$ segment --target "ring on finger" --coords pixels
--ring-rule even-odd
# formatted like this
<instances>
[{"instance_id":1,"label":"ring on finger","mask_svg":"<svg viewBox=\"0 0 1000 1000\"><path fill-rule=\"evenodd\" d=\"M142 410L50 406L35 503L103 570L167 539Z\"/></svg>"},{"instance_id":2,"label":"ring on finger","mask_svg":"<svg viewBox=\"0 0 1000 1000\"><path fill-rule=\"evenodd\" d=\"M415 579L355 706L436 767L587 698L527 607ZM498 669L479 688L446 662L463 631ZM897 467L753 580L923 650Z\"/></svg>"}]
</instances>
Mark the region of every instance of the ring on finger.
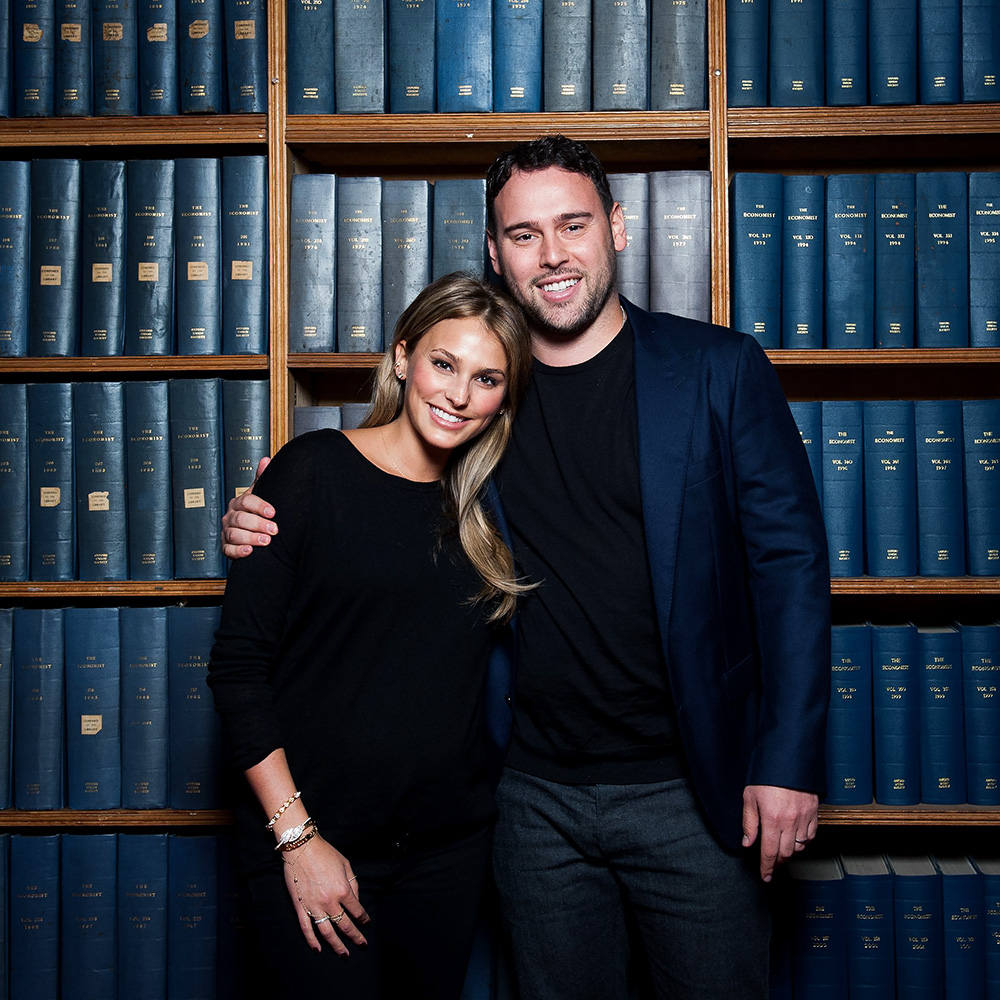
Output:
<instances>
[{"instance_id":1,"label":"ring on finger","mask_svg":"<svg viewBox=\"0 0 1000 1000\"><path fill-rule=\"evenodd\" d=\"M353 876L352 876L348 879L348 883L352 882L357 880L357 876L355 875Z\"/></svg>"},{"instance_id":2,"label":"ring on finger","mask_svg":"<svg viewBox=\"0 0 1000 1000\"><path fill-rule=\"evenodd\" d=\"M342 908L340 912L332 917L327 917L335 924L339 924L344 917L346 911Z\"/></svg>"},{"instance_id":3,"label":"ring on finger","mask_svg":"<svg viewBox=\"0 0 1000 1000\"><path fill-rule=\"evenodd\" d=\"M808 840L801 840L796 838L794 841L795 843L800 845L804 845L808 843Z\"/></svg>"},{"instance_id":4,"label":"ring on finger","mask_svg":"<svg viewBox=\"0 0 1000 1000\"><path fill-rule=\"evenodd\" d=\"M322 917L318 918L313 918L315 925L319 925L328 921L332 919L331 915L327 914Z\"/></svg>"}]
</instances>

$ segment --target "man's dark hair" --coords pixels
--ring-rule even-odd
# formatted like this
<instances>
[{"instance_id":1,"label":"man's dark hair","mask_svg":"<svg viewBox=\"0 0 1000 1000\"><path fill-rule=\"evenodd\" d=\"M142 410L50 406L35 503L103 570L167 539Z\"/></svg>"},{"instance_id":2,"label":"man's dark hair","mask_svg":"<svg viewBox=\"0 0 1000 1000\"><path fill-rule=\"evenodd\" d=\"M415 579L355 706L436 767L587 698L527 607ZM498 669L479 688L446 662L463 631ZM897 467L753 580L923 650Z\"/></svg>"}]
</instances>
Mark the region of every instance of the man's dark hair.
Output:
<instances>
[{"instance_id":1,"label":"man's dark hair","mask_svg":"<svg viewBox=\"0 0 1000 1000\"><path fill-rule=\"evenodd\" d=\"M592 150L582 143L568 138L559 133L516 144L507 151L499 155L488 170L486 178L486 192L487 224L490 231L495 232L494 201L515 170L528 173L554 166L589 178L593 183L606 213L610 214L614 203L604 168Z\"/></svg>"}]
</instances>

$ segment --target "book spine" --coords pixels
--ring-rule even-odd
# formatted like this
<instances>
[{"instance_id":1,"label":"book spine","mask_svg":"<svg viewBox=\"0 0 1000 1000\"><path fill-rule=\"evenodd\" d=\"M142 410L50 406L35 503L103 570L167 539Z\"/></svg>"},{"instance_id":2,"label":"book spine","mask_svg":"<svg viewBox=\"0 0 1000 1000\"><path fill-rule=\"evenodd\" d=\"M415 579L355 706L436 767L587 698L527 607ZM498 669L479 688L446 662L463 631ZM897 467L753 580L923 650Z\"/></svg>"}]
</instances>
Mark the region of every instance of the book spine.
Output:
<instances>
[{"instance_id":1,"label":"book spine","mask_svg":"<svg viewBox=\"0 0 1000 1000\"><path fill-rule=\"evenodd\" d=\"M124 607L120 610L121 732L122 807L129 809L167 809L169 800L167 609L162 607Z\"/></svg>"},{"instance_id":2,"label":"book spine","mask_svg":"<svg viewBox=\"0 0 1000 1000\"><path fill-rule=\"evenodd\" d=\"M75 489L79 580L125 580L128 574L125 420L123 386L121 382L79 382L73 386L73 416L76 475Z\"/></svg>"},{"instance_id":3,"label":"book spine","mask_svg":"<svg viewBox=\"0 0 1000 1000\"><path fill-rule=\"evenodd\" d=\"M98 1000L116 996L116 919L117 835L113 833L100 834L63 834L61 838L60 893L61 897L60 972L62 984L61 996L69 1000Z\"/></svg>"},{"instance_id":4,"label":"book spine","mask_svg":"<svg viewBox=\"0 0 1000 1000\"><path fill-rule=\"evenodd\" d=\"M872 244L874 235L874 176L869 174L829 175L826 187L825 321L826 327L826 347L831 348L869 348L874 346L874 257Z\"/></svg>"},{"instance_id":5,"label":"book spine","mask_svg":"<svg viewBox=\"0 0 1000 1000\"><path fill-rule=\"evenodd\" d=\"M847 916L843 874L838 860L832 857L823 865L830 870L814 878L796 878L797 861L791 862L795 919L794 941L793 984L795 997L842 998L847 996Z\"/></svg>"},{"instance_id":6,"label":"book spine","mask_svg":"<svg viewBox=\"0 0 1000 1000\"><path fill-rule=\"evenodd\" d=\"M647 0L592 0L593 32L604 42L594 47L592 55L593 63L592 99L594 111L646 110L649 105L649 10Z\"/></svg>"},{"instance_id":7,"label":"book spine","mask_svg":"<svg viewBox=\"0 0 1000 1000\"><path fill-rule=\"evenodd\" d=\"M492 72L492 0L436 0L435 23L435 47L437 53L449 53L449 58L438 58L436 69L437 111L442 112L492 112L493 87Z\"/></svg>"},{"instance_id":8,"label":"book spine","mask_svg":"<svg viewBox=\"0 0 1000 1000\"><path fill-rule=\"evenodd\" d=\"M27 392L25 384L0 384L0 581L9 582L27 581L28 577L28 516L29 500L28 477L28 447Z\"/></svg>"},{"instance_id":9,"label":"book spine","mask_svg":"<svg viewBox=\"0 0 1000 1000\"><path fill-rule=\"evenodd\" d=\"M973 859L977 867L981 871L984 890L984 919L986 991L988 1000L1000 995L1000 870L994 861L981 858Z\"/></svg>"},{"instance_id":10,"label":"book spine","mask_svg":"<svg viewBox=\"0 0 1000 1000\"><path fill-rule=\"evenodd\" d=\"M875 347L880 348L913 348L915 341L915 183L913 174L878 174L875 178L875 289L874 307Z\"/></svg>"},{"instance_id":11,"label":"book spine","mask_svg":"<svg viewBox=\"0 0 1000 1000\"><path fill-rule=\"evenodd\" d=\"M222 288L223 350L225 354L266 354L268 341L267 200L267 162L265 156L235 156L222 158L222 243L223 283Z\"/></svg>"},{"instance_id":12,"label":"book spine","mask_svg":"<svg viewBox=\"0 0 1000 1000\"><path fill-rule=\"evenodd\" d=\"M182 355L214 355L222 353L221 170L219 160L214 158L182 158L175 161L174 238L175 245L176 329L177 354Z\"/></svg>"},{"instance_id":13,"label":"book spine","mask_svg":"<svg viewBox=\"0 0 1000 1000\"><path fill-rule=\"evenodd\" d=\"M175 170L173 160L130 160L127 164L128 205L126 239L126 309L125 352L129 355L167 355L173 352L173 314L174 192Z\"/></svg>"},{"instance_id":14,"label":"book spine","mask_svg":"<svg viewBox=\"0 0 1000 1000\"><path fill-rule=\"evenodd\" d=\"M892 877L887 868L879 874L854 874L849 869L852 858L842 858L845 874L845 895L847 931L847 968L850 996L864 1000L894 995L895 986L893 923L893 892Z\"/></svg>"},{"instance_id":15,"label":"book spine","mask_svg":"<svg viewBox=\"0 0 1000 1000\"><path fill-rule=\"evenodd\" d=\"M269 386L267 381L243 379L222 381L224 444L224 503L241 494L253 484L257 465L261 458L270 454L269 413Z\"/></svg>"},{"instance_id":16,"label":"book spine","mask_svg":"<svg viewBox=\"0 0 1000 1000\"><path fill-rule=\"evenodd\" d=\"M786 348L822 348L824 339L825 192L825 178L819 175L783 177L783 209L781 279L781 347Z\"/></svg>"},{"instance_id":17,"label":"book spine","mask_svg":"<svg viewBox=\"0 0 1000 1000\"><path fill-rule=\"evenodd\" d=\"M294 407L293 418L293 437L297 437L303 434L322 429L333 429L340 430L342 426L340 406L302 405Z\"/></svg>"},{"instance_id":18,"label":"book spine","mask_svg":"<svg viewBox=\"0 0 1000 1000\"><path fill-rule=\"evenodd\" d=\"M178 0L178 53L179 109L181 113L221 113L226 110L223 83L223 39L224 33L223 0Z\"/></svg>"},{"instance_id":19,"label":"book spine","mask_svg":"<svg viewBox=\"0 0 1000 1000\"><path fill-rule=\"evenodd\" d=\"M79 284L78 279L80 247L81 170L79 160L47 159L32 161L30 175L31 233L30 238L29 343L32 356L76 356L79 352Z\"/></svg>"},{"instance_id":20,"label":"book spine","mask_svg":"<svg viewBox=\"0 0 1000 1000\"><path fill-rule=\"evenodd\" d=\"M592 15L590 0L543 0L543 105L546 112L590 111L592 100L592 59L591 55Z\"/></svg>"},{"instance_id":21,"label":"book spine","mask_svg":"<svg viewBox=\"0 0 1000 1000\"><path fill-rule=\"evenodd\" d=\"M331 352L335 348L337 240L336 176L332 174L295 174L291 181L291 211L289 225L289 270L288 323L290 352Z\"/></svg>"},{"instance_id":22,"label":"book spine","mask_svg":"<svg viewBox=\"0 0 1000 1000\"><path fill-rule=\"evenodd\" d=\"M382 313L381 290L382 279L381 210L381 181L379 177L342 178L337 179L337 306L337 352L377 352L382 350Z\"/></svg>"},{"instance_id":23,"label":"book spine","mask_svg":"<svg viewBox=\"0 0 1000 1000\"><path fill-rule=\"evenodd\" d=\"M17 809L50 810L63 808L64 700L64 682L63 609L16 608L14 612L12 673L14 733L13 746L13 803Z\"/></svg>"},{"instance_id":24,"label":"book spine","mask_svg":"<svg viewBox=\"0 0 1000 1000\"><path fill-rule=\"evenodd\" d=\"M916 178L916 303L917 327L916 346L921 347L969 347L969 270L968 243L969 229L967 176L963 173L917 173Z\"/></svg>"},{"instance_id":25,"label":"book spine","mask_svg":"<svg viewBox=\"0 0 1000 1000\"><path fill-rule=\"evenodd\" d=\"M170 802L172 809L217 809L220 804L220 763L222 756L221 726L207 681L208 665L220 614L219 607L170 607L167 613L169 668L169 732Z\"/></svg>"},{"instance_id":26,"label":"book spine","mask_svg":"<svg viewBox=\"0 0 1000 1000\"><path fill-rule=\"evenodd\" d=\"M14 112L17 117L50 117L54 114L55 91L55 42L56 0L14 0L11 11L13 50Z\"/></svg>"},{"instance_id":27,"label":"book spine","mask_svg":"<svg viewBox=\"0 0 1000 1000\"><path fill-rule=\"evenodd\" d=\"M267 31L266 6L263 0L224 0L225 35L225 61L228 90L228 109L230 113L265 113L267 109Z\"/></svg>"},{"instance_id":28,"label":"book spine","mask_svg":"<svg viewBox=\"0 0 1000 1000\"><path fill-rule=\"evenodd\" d=\"M93 112L91 31L92 21L91 0L57 0L55 11L55 51L54 114L58 116L90 116Z\"/></svg>"},{"instance_id":29,"label":"book spine","mask_svg":"<svg viewBox=\"0 0 1000 1000\"><path fill-rule=\"evenodd\" d=\"M642 309L649 309L649 177L647 173L609 174L608 179L613 198L621 207L626 226L626 247L617 254L618 288L620 294Z\"/></svg>"},{"instance_id":30,"label":"book spine","mask_svg":"<svg viewBox=\"0 0 1000 1000\"><path fill-rule=\"evenodd\" d=\"M656 312L667 312L705 322L711 318L710 230L711 179L708 171L663 171L650 173L650 309Z\"/></svg>"},{"instance_id":31,"label":"book spine","mask_svg":"<svg viewBox=\"0 0 1000 1000\"><path fill-rule=\"evenodd\" d=\"M480 276L484 273L486 262L486 229L485 180L474 179L436 181L433 192L432 259L432 280L455 271L465 271Z\"/></svg>"},{"instance_id":32,"label":"book spine","mask_svg":"<svg viewBox=\"0 0 1000 1000\"><path fill-rule=\"evenodd\" d=\"M997 576L1000 572L1000 470L1000 399L963 401L963 420L968 571L972 576Z\"/></svg>"},{"instance_id":33,"label":"book spine","mask_svg":"<svg viewBox=\"0 0 1000 1000\"><path fill-rule=\"evenodd\" d=\"M542 0L493 0L494 37L493 41L494 111L522 113L542 111Z\"/></svg>"},{"instance_id":34,"label":"book spine","mask_svg":"<svg viewBox=\"0 0 1000 1000\"><path fill-rule=\"evenodd\" d=\"M752 334L764 348L779 348L781 344L781 272L783 213L783 178L777 174L738 173L732 178L733 314L733 324L736 329Z\"/></svg>"},{"instance_id":35,"label":"book spine","mask_svg":"<svg viewBox=\"0 0 1000 1000\"><path fill-rule=\"evenodd\" d=\"M969 281L970 347L1000 347L1000 172L977 172L969 174Z\"/></svg>"},{"instance_id":36,"label":"book spine","mask_svg":"<svg viewBox=\"0 0 1000 1000\"><path fill-rule=\"evenodd\" d=\"M998 100L1000 73L1000 13L994 0L962 0L961 16L962 30L962 102L994 102Z\"/></svg>"},{"instance_id":37,"label":"book spine","mask_svg":"<svg viewBox=\"0 0 1000 1000\"><path fill-rule=\"evenodd\" d=\"M128 498L129 577L133 580L164 580L172 578L172 520L169 407L168 386L166 381L130 382L125 384L126 412L126 450Z\"/></svg>"},{"instance_id":38,"label":"book spine","mask_svg":"<svg viewBox=\"0 0 1000 1000\"><path fill-rule=\"evenodd\" d=\"M167 975L168 835L155 833L145 834L123 833L118 835L117 870L117 938L118 942L117 995L142 1000L165 1000Z\"/></svg>"},{"instance_id":39,"label":"book spine","mask_svg":"<svg viewBox=\"0 0 1000 1000\"><path fill-rule=\"evenodd\" d=\"M968 789L968 800L971 805L1000 806L1000 673L1000 625L993 624L984 626L961 626L962 648L963 693Z\"/></svg>"},{"instance_id":40,"label":"book spine","mask_svg":"<svg viewBox=\"0 0 1000 1000\"><path fill-rule=\"evenodd\" d=\"M981 877L967 858L935 859L942 872L942 904L944 935L944 997L985 997L984 889Z\"/></svg>"},{"instance_id":41,"label":"book spine","mask_svg":"<svg viewBox=\"0 0 1000 1000\"><path fill-rule=\"evenodd\" d=\"M289 114L333 114L335 109L334 96L334 0L287 0L287 109Z\"/></svg>"},{"instance_id":42,"label":"book spine","mask_svg":"<svg viewBox=\"0 0 1000 1000\"><path fill-rule=\"evenodd\" d=\"M826 104L833 106L854 106L867 104L868 84L868 0L825 0L825 30Z\"/></svg>"},{"instance_id":43,"label":"book spine","mask_svg":"<svg viewBox=\"0 0 1000 1000\"><path fill-rule=\"evenodd\" d=\"M964 731L961 635L958 630L950 628L918 628L921 657L919 663L920 771L921 803L954 805L967 802L967 784Z\"/></svg>"},{"instance_id":44,"label":"book spine","mask_svg":"<svg viewBox=\"0 0 1000 1000\"><path fill-rule=\"evenodd\" d=\"M920 798L918 663L919 651L916 628L912 625L888 626L874 625L872 630L873 700L874 735L875 800L880 804L900 806L917 804Z\"/></svg>"},{"instance_id":45,"label":"book spine","mask_svg":"<svg viewBox=\"0 0 1000 1000\"><path fill-rule=\"evenodd\" d=\"M954 104L962 101L962 49L961 0L918 0L918 91L920 104Z\"/></svg>"},{"instance_id":46,"label":"book spine","mask_svg":"<svg viewBox=\"0 0 1000 1000\"><path fill-rule=\"evenodd\" d=\"M0 75L0 117L10 117L12 112L12 91L13 87L11 55L13 51L11 35L11 0L4 0L0 5L0 52L5 53L5 70ZM0 843L6 844L10 841L4 840Z\"/></svg>"},{"instance_id":47,"label":"book spine","mask_svg":"<svg viewBox=\"0 0 1000 1000\"><path fill-rule=\"evenodd\" d=\"M688 0L683 4L676 4L669 0L652 0L650 18L650 110L699 110L707 108L707 10L705 0Z\"/></svg>"},{"instance_id":48,"label":"book spine","mask_svg":"<svg viewBox=\"0 0 1000 1000\"><path fill-rule=\"evenodd\" d=\"M822 505L822 401L790 401L789 406L802 440L810 465L820 505Z\"/></svg>"},{"instance_id":49,"label":"book spine","mask_svg":"<svg viewBox=\"0 0 1000 1000\"><path fill-rule=\"evenodd\" d=\"M138 69L137 0L95 0L93 28L94 64L94 113L100 116L137 115L139 108Z\"/></svg>"},{"instance_id":50,"label":"book spine","mask_svg":"<svg viewBox=\"0 0 1000 1000\"><path fill-rule=\"evenodd\" d=\"M829 550L831 577L848 577L861 576L864 570L863 535L863 409L860 401L824 401L822 406L823 510Z\"/></svg>"},{"instance_id":51,"label":"book spine","mask_svg":"<svg viewBox=\"0 0 1000 1000\"><path fill-rule=\"evenodd\" d=\"M167 932L168 962L168 1000L183 1000L194 997L216 997L216 945L215 938L218 908L216 866L216 836L182 836L174 834L168 837L168 928Z\"/></svg>"},{"instance_id":52,"label":"book spine","mask_svg":"<svg viewBox=\"0 0 1000 1000\"><path fill-rule=\"evenodd\" d=\"M75 533L72 387L70 383L34 383L27 387L28 423L29 549L29 579L47 582L75 579Z\"/></svg>"},{"instance_id":53,"label":"book spine","mask_svg":"<svg viewBox=\"0 0 1000 1000\"><path fill-rule=\"evenodd\" d=\"M13 609L0 609L0 808L9 810L12 806L11 781L12 744L13 644ZM2 906L0 910L0 939L5 941L7 936L3 924L3 917L6 907ZM5 858L0 857L0 879L5 873L2 865ZM7 841L1 841L0 848L5 850L10 848ZM6 900L6 895L0 886L0 900Z\"/></svg>"},{"instance_id":54,"label":"book spine","mask_svg":"<svg viewBox=\"0 0 1000 1000\"><path fill-rule=\"evenodd\" d=\"M871 105L892 105L915 104L917 99L917 23L917 0L869 0L869 96Z\"/></svg>"},{"instance_id":55,"label":"book spine","mask_svg":"<svg viewBox=\"0 0 1000 1000\"><path fill-rule=\"evenodd\" d=\"M220 521L222 514L221 391L219 379L188 379L168 381L170 424L173 512L174 573L177 578L216 578L225 576L225 564L221 552Z\"/></svg>"},{"instance_id":56,"label":"book spine","mask_svg":"<svg viewBox=\"0 0 1000 1000\"><path fill-rule=\"evenodd\" d=\"M126 188L124 161L95 160L82 163L81 314L81 340L82 354L89 357L122 355L124 345Z\"/></svg>"},{"instance_id":57,"label":"book spine","mask_svg":"<svg viewBox=\"0 0 1000 1000\"><path fill-rule=\"evenodd\" d=\"M769 60L768 89L770 105L778 107L807 107L824 105L825 88L824 5L824 0L771 0L769 24Z\"/></svg>"},{"instance_id":58,"label":"book spine","mask_svg":"<svg viewBox=\"0 0 1000 1000\"><path fill-rule=\"evenodd\" d=\"M731 107L762 107L767 105L769 55L768 51L769 31L769 0L726 0L727 103Z\"/></svg>"},{"instance_id":59,"label":"book spine","mask_svg":"<svg viewBox=\"0 0 1000 1000\"><path fill-rule=\"evenodd\" d=\"M963 455L962 403L958 400L919 400L914 403L917 472L918 558L920 576L954 577L966 575L966 551Z\"/></svg>"},{"instance_id":60,"label":"book spine","mask_svg":"<svg viewBox=\"0 0 1000 1000\"><path fill-rule=\"evenodd\" d=\"M140 115L176 115L179 110L178 77L178 21L177 0L138 0L137 21L138 97Z\"/></svg>"},{"instance_id":61,"label":"book spine","mask_svg":"<svg viewBox=\"0 0 1000 1000\"><path fill-rule=\"evenodd\" d=\"M938 873L923 875L902 875L895 871L893 879L895 946L897 995L920 1000L938 1000L944 995L943 936L941 877ZM928 859L927 867L934 869Z\"/></svg>"},{"instance_id":62,"label":"book spine","mask_svg":"<svg viewBox=\"0 0 1000 1000\"><path fill-rule=\"evenodd\" d=\"M29 242L31 213L30 194L30 163L26 161L2 161L0 165L0 244L0 351L0 357L21 357L28 355L29 277Z\"/></svg>"},{"instance_id":63,"label":"book spine","mask_svg":"<svg viewBox=\"0 0 1000 1000\"><path fill-rule=\"evenodd\" d=\"M382 321L384 345L387 350L391 343L396 322L403 311L430 280L431 268L431 186L426 180L382 180Z\"/></svg>"},{"instance_id":64,"label":"book spine","mask_svg":"<svg viewBox=\"0 0 1000 1000\"><path fill-rule=\"evenodd\" d=\"M337 113L365 114L386 112L386 90L385 7L382 0L353 0L353 3L337 3L334 8L334 102ZM480 0L469 0L476 4Z\"/></svg>"},{"instance_id":65,"label":"book spine","mask_svg":"<svg viewBox=\"0 0 1000 1000\"><path fill-rule=\"evenodd\" d=\"M59 996L60 930L60 835L13 835L10 839L9 904L9 942L8 987L10 997L54 998Z\"/></svg>"},{"instance_id":66,"label":"book spine","mask_svg":"<svg viewBox=\"0 0 1000 1000\"><path fill-rule=\"evenodd\" d=\"M838 805L869 805L873 800L872 680L871 632L868 625L834 626L831 633L832 668L831 673L831 696L826 735L827 786L826 803Z\"/></svg>"},{"instance_id":67,"label":"book spine","mask_svg":"<svg viewBox=\"0 0 1000 1000\"><path fill-rule=\"evenodd\" d=\"M435 33L435 0L389 0L387 7L387 39L389 110L395 113L434 113L436 100Z\"/></svg>"}]
</instances>

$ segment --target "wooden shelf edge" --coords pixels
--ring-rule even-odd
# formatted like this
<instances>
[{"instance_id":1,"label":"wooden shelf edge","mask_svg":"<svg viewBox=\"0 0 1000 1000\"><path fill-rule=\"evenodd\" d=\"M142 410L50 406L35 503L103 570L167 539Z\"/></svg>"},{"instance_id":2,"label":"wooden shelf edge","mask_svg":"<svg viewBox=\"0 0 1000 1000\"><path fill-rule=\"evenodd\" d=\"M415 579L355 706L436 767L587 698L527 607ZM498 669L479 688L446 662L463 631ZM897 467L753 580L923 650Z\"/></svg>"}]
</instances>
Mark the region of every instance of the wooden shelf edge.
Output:
<instances>
[{"instance_id":1,"label":"wooden shelf edge","mask_svg":"<svg viewBox=\"0 0 1000 1000\"><path fill-rule=\"evenodd\" d=\"M772 363L777 366L834 366L849 365L855 368L859 365L953 365L1000 364L1000 348L968 348L942 349L924 348L920 349L846 349L842 350L822 349L772 349L765 351Z\"/></svg>"},{"instance_id":2,"label":"wooden shelf edge","mask_svg":"<svg viewBox=\"0 0 1000 1000\"><path fill-rule=\"evenodd\" d=\"M881 806L873 803L867 806L843 806L821 805L819 811L819 820L822 825L851 826L1000 826L1000 808L968 805L946 806L919 805L908 807Z\"/></svg>"},{"instance_id":3,"label":"wooden shelf edge","mask_svg":"<svg viewBox=\"0 0 1000 1000\"><path fill-rule=\"evenodd\" d=\"M47 811L9 810L0 810L0 829L43 828L150 828L173 827L215 827L232 825L232 813L226 810L206 810L192 811L171 809L159 810L76 810L64 809Z\"/></svg>"},{"instance_id":4,"label":"wooden shelf edge","mask_svg":"<svg viewBox=\"0 0 1000 1000\"><path fill-rule=\"evenodd\" d=\"M150 597L175 599L191 597L221 596L225 589L225 579L205 580L179 580L148 582L142 581L111 581L7 582L0 583L0 601L30 598L53 598L61 600L77 598L103 598L119 596L126 598Z\"/></svg>"},{"instance_id":5,"label":"wooden shelf edge","mask_svg":"<svg viewBox=\"0 0 1000 1000\"><path fill-rule=\"evenodd\" d=\"M91 372L109 374L117 372L127 373L140 372L151 374L159 372L194 372L217 371L223 372L268 371L268 355L204 355L194 356L166 355L162 356L110 357L60 357L44 358L36 357L0 358L4 372L25 374L36 373L50 374L54 372L79 373Z\"/></svg>"},{"instance_id":6,"label":"wooden shelf edge","mask_svg":"<svg viewBox=\"0 0 1000 1000\"><path fill-rule=\"evenodd\" d=\"M831 578L831 594L875 596L880 595L928 595L939 596L962 595L1000 595L1000 577L900 577L894 578L876 577Z\"/></svg>"},{"instance_id":7,"label":"wooden shelf edge","mask_svg":"<svg viewBox=\"0 0 1000 1000\"><path fill-rule=\"evenodd\" d=\"M326 353L314 353L288 354L287 362L289 370L302 369L373 369L379 362L383 355L379 353L345 353L330 352Z\"/></svg>"},{"instance_id":8,"label":"wooden shelf edge","mask_svg":"<svg viewBox=\"0 0 1000 1000\"><path fill-rule=\"evenodd\" d=\"M243 115L198 115L72 118L12 118L0 120L0 145L12 147L23 146L92 146L107 145L260 144L267 142L267 116L263 114Z\"/></svg>"}]
</instances>

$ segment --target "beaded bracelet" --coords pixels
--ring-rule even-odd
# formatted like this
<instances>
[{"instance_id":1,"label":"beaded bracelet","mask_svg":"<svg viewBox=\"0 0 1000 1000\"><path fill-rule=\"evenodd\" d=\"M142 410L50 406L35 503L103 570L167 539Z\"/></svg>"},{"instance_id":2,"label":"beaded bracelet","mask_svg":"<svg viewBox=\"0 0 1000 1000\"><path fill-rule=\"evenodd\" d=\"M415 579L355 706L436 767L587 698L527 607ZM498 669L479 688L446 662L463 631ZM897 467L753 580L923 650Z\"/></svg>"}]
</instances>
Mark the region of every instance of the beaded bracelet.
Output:
<instances>
[{"instance_id":1,"label":"beaded bracelet","mask_svg":"<svg viewBox=\"0 0 1000 1000\"><path fill-rule=\"evenodd\" d=\"M311 817L307 817L305 821L297 826L290 827L283 831L275 847L275 850L281 850L287 844L300 839L307 829L315 825Z\"/></svg>"},{"instance_id":2,"label":"beaded bracelet","mask_svg":"<svg viewBox=\"0 0 1000 1000\"><path fill-rule=\"evenodd\" d=\"M278 820L287 808L293 804L301 795L301 791L295 791L280 807L277 811L271 818L266 825L266 830L271 831Z\"/></svg>"},{"instance_id":3,"label":"beaded bracelet","mask_svg":"<svg viewBox=\"0 0 1000 1000\"><path fill-rule=\"evenodd\" d=\"M285 853L291 852L302 847L318 834L318 829L314 825L312 829L299 839L287 843L276 848Z\"/></svg>"}]
</instances>

